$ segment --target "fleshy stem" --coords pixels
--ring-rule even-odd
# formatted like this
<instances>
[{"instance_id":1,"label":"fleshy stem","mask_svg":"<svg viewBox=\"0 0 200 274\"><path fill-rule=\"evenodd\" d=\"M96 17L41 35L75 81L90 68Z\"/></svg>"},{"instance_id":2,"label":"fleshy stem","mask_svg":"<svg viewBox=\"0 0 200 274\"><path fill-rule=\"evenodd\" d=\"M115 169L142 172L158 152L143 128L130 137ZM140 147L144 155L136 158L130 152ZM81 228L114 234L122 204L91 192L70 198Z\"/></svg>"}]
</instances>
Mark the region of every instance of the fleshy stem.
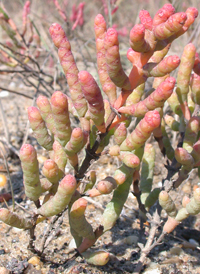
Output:
<instances>
[{"instance_id":1,"label":"fleshy stem","mask_svg":"<svg viewBox=\"0 0 200 274\"><path fill-rule=\"evenodd\" d=\"M106 136L108 132L109 128L116 116L116 112L112 111L107 120L105 125L106 129L106 131L107 132L98 134L95 142L91 149L90 146L90 144L87 144L86 150L86 154L85 158L82 163L80 168L75 177L76 177L77 181L80 181L83 177L90 165L91 160L96 159L100 156L96 154L96 152L101 142Z\"/></svg>"}]
</instances>

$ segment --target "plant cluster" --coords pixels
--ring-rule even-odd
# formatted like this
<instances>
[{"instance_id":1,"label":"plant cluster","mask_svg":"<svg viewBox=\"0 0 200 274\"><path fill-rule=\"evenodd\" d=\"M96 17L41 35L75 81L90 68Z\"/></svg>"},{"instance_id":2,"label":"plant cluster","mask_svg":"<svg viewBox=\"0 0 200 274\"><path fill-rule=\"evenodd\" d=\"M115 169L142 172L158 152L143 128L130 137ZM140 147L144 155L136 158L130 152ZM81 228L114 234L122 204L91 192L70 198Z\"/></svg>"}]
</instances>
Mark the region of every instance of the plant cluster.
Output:
<instances>
[{"instance_id":1,"label":"plant cluster","mask_svg":"<svg viewBox=\"0 0 200 274\"><path fill-rule=\"evenodd\" d=\"M0 63L5 66L0 70L0 74L8 75L12 75L14 80L19 75L21 79L25 86L33 87L37 90L43 89L46 90L46 93L52 94L53 86L53 79L52 75L47 72L43 71L43 66L40 66L38 61L41 57L44 50L41 46L42 39L41 34L35 25L30 15L31 11L31 5L30 1L26 1L23 7L23 12L21 20L21 24L19 28L3 6L0 7L0 27L1 25L3 39L0 43ZM5 90L4 86L0 85L1 90ZM11 89L7 88L11 92L18 93ZM27 95L28 99L31 97Z\"/></svg>"},{"instance_id":2,"label":"plant cluster","mask_svg":"<svg viewBox=\"0 0 200 274\"><path fill-rule=\"evenodd\" d=\"M94 252L90 249L101 235L113 227L120 215L129 193L133 186L133 193L137 199L142 222L148 219L151 227L148 240L142 249L140 258L134 273L140 272L146 257L153 247L160 243L166 234L172 232L177 225L189 216L198 214L200 210L200 187L195 188L191 198L184 197L181 209L177 209L173 200L170 195L170 191L179 187L188 177L191 171L200 167L200 141L199 137L200 121L199 111L200 97L200 58L194 45L190 43L185 46L181 58L176 55L168 56L168 52L173 41L185 33L193 23L198 14L197 8L189 8L184 12L176 12L172 4L166 4L152 18L147 10L140 10L139 16L141 23L134 26L130 32L130 47L127 52L127 57L131 64L131 70L128 76L120 61L118 34L114 28L107 28L104 17L100 14L96 16L94 25L97 57L98 74L100 85L88 71L79 71L73 56L70 43L62 27L57 23L52 24L49 31L53 42L58 51L58 56L69 86L70 97L60 91L55 91L50 99L42 95L37 98L36 105L28 108L28 118L35 137L40 145L49 152L49 159L44 162L41 179L36 150L31 144L25 144L21 147L20 156L23 172L24 187L26 196L35 203L36 209L28 219L6 208L0 208L0 219L8 225L31 231L30 249L41 255L45 249L37 250L34 245L34 231L38 223L46 218L62 214L68 210L70 230L76 244L76 253L74 257L81 255L90 263L98 265L105 265L109 260L109 253L105 251ZM105 208L100 225L96 228L92 226L85 216L87 205L85 196L94 197L111 193L112 197ZM98 180L95 171L90 168L92 161L97 160L106 153L121 160L121 166L117 168L113 176L108 176L102 180ZM153 188L155 156L155 148L149 140L150 136L154 137L166 161L167 175L162 181L162 187ZM158 227L162 226L161 209L167 213L168 217L157 240L155 238ZM177 132L178 144L174 147L168 133L169 129L173 132ZM152 88L145 93L145 84L149 77L153 77ZM71 116L78 118L81 125L74 128L69 120ZM73 173L66 175L65 168L68 162L73 169ZM176 79L170 75L176 68L178 72ZM166 107L171 110L166 114ZM84 151L84 158L79 156ZM87 176L88 183L84 185L85 181Z\"/></svg>"}]
</instances>

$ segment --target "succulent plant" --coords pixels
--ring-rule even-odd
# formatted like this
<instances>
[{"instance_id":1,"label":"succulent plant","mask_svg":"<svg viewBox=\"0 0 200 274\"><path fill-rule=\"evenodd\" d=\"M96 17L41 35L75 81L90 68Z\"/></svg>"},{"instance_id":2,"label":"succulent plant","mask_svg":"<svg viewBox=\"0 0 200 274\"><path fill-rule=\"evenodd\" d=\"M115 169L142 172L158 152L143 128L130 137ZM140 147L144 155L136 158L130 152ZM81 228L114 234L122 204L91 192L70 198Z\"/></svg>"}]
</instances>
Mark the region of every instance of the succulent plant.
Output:
<instances>
[{"instance_id":1,"label":"succulent plant","mask_svg":"<svg viewBox=\"0 0 200 274\"><path fill-rule=\"evenodd\" d=\"M189 8L184 12L176 12L172 4L165 4L156 14L153 19L146 10L140 11L139 16L141 23L134 26L130 32L130 47L127 51L127 57L131 64L131 69L128 75L123 68L120 57L119 44L117 31L113 28L107 28L105 18L100 14L96 15L94 24L97 56L98 80L86 71L79 71L72 52L70 43L62 27L57 23L52 24L49 31L53 42L58 51L59 59L68 83L70 97L60 91L55 91L50 99L42 95L37 98L37 107L33 106L28 108L28 118L35 137L40 145L49 152L49 159L45 161L42 170L43 179L39 174L39 169L36 150L29 144L23 145L20 151L20 156L24 177L24 185L26 196L34 202L37 207L31 220L27 220L23 217L4 208L0 209L0 219L8 225L26 229L31 229L36 226L39 216L48 217L57 215L68 209L69 221L71 233L75 240L78 254L83 256L89 263L102 265L108 263L109 255L106 251L93 252L89 250L99 237L114 226L121 213L133 185L133 192L137 199L142 217L148 219L152 206L156 204L157 212L161 212L161 207L167 213L168 219L163 227L163 235L172 231L179 223L190 215L197 215L200 211L200 188L196 189L183 208L177 209L169 193L172 188L178 188L183 181L187 179L191 170L199 167L200 160L199 121L198 111L199 107L200 73L200 59L192 42L185 46L181 58L176 55L167 56L172 42L177 38L185 33L193 23L198 14L196 8ZM85 214L87 202L84 196L94 197L113 193L106 207L102 216L101 225L95 229L86 218ZM99 180L94 171L90 169L91 161L106 153L121 160L121 166L117 168L113 175ZM155 149L148 139L154 137L169 166L167 178L163 178L161 187L153 188L155 157ZM174 148L167 133L169 129L179 134L181 140L178 146ZM152 89L145 92L145 84L149 77L153 77ZM79 118L79 126L73 127L70 121L71 115ZM81 191L79 186L83 185L85 175L90 173L88 184ZM65 168L68 162L74 171L66 174ZM178 70L177 79L169 75L176 69ZM83 150L85 155L81 163L79 155ZM170 111L170 115L163 109L167 104ZM41 205L39 197L46 195ZM136 121L134 126L129 126L132 120ZM153 245L148 244L147 254ZM140 262L145 262L142 254ZM173 180L174 173L179 176ZM118 96L117 89L121 91Z\"/></svg>"}]
</instances>

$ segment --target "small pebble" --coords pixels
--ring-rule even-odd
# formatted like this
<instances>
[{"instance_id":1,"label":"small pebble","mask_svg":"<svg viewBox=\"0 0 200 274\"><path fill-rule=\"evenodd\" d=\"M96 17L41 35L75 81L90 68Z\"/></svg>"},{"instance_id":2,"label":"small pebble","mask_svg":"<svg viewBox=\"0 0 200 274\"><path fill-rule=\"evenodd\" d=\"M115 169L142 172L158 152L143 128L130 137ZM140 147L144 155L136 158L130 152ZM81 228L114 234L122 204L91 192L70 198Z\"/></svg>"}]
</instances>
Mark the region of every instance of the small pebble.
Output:
<instances>
[{"instance_id":1,"label":"small pebble","mask_svg":"<svg viewBox=\"0 0 200 274\"><path fill-rule=\"evenodd\" d=\"M190 243L195 246L198 247L199 247L199 243L195 240L191 238L190 240L189 238L189 243Z\"/></svg>"},{"instance_id":2,"label":"small pebble","mask_svg":"<svg viewBox=\"0 0 200 274\"><path fill-rule=\"evenodd\" d=\"M33 203L31 200L27 200L26 203L27 204L29 205Z\"/></svg>"},{"instance_id":3,"label":"small pebble","mask_svg":"<svg viewBox=\"0 0 200 274\"><path fill-rule=\"evenodd\" d=\"M0 187L4 187L6 185L7 181L7 179L5 175L4 174L0 174Z\"/></svg>"},{"instance_id":4,"label":"small pebble","mask_svg":"<svg viewBox=\"0 0 200 274\"><path fill-rule=\"evenodd\" d=\"M182 260L178 257L180 256L174 256L161 262L160 264L181 264L182 262Z\"/></svg>"},{"instance_id":5,"label":"small pebble","mask_svg":"<svg viewBox=\"0 0 200 274\"><path fill-rule=\"evenodd\" d=\"M41 265L41 262L38 256L34 256L32 257L28 260L28 264L29 263L35 266L40 265Z\"/></svg>"},{"instance_id":6,"label":"small pebble","mask_svg":"<svg viewBox=\"0 0 200 274\"><path fill-rule=\"evenodd\" d=\"M47 158L47 157L40 155L39 154L37 158L39 163L42 164L44 163L45 160L46 162Z\"/></svg>"},{"instance_id":7,"label":"small pebble","mask_svg":"<svg viewBox=\"0 0 200 274\"><path fill-rule=\"evenodd\" d=\"M74 239L73 237L69 244L68 249L71 250L75 248L76 248L76 244Z\"/></svg>"},{"instance_id":8,"label":"small pebble","mask_svg":"<svg viewBox=\"0 0 200 274\"><path fill-rule=\"evenodd\" d=\"M134 235L130 235L132 236L129 236L124 239L124 243L128 244L129 245L134 245L132 244L136 245L138 242L138 237Z\"/></svg>"},{"instance_id":9,"label":"small pebble","mask_svg":"<svg viewBox=\"0 0 200 274\"><path fill-rule=\"evenodd\" d=\"M196 246L195 245L190 243L187 241L183 241L182 244L182 248L186 249L190 249L195 250L196 248Z\"/></svg>"},{"instance_id":10,"label":"small pebble","mask_svg":"<svg viewBox=\"0 0 200 274\"><path fill-rule=\"evenodd\" d=\"M162 273L158 264L153 262L149 263L147 268L146 269L143 273L146 274L161 274Z\"/></svg>"},{"instance_id":11,"label":"small pebble","mask_svg":"<svg viewBox=\"0 0 200 274\"><path fill-rule=\"evenodd\" d=\"M161 274L162 273L158 268L156 269L148 270L142 273L147 274Z\"/></svg>"},{"instance_id":12,"label":"small pebble","mask_svg":"<svg viewBox=\"0 0 200 274\"><path fill-rule=\"evenodd\" d=\"M1 255L5 254L5 250L3 249L0 250L0 255ZM1 273L1 272L0 271L0 273Z\"/></svg>"},{"instance_id":13,"label":"small pebble","mask_svg":"<svg viewBox=\"0 0 200 274\"><path fill-rule=\"evenodd\" d=\"M16 88L16 83L14 82L10 82L9 87L9 88L13 89L11 88Z\"/></svg>"},{"instance_id":14,"label":"small pebble","mask_svg":"<svg viewBox=\"0 0 200 274\"><path fill-rule=\"evenodd\" d=\"M182 252L183 254L183 252L182 248L181 248L177 246L178 247L172 247L170 250L170 254L173 255L180 255Z\"/></svg>"},{"instance_id":15,"label":"small pebble","mask_svg":"<svg viewBox=\"0 0 200 274\"><path fill-rule=\"evenodd\" d=\"M12 231L14 231L12 232L17 234L21 232L22 230L22 229L14 227L13 227ZM18 241L19 241L19 240L18 239ZM16 241L15 240L15 242L16 242Z\"/></svg>"},{"instance_id":16,"label":"small pebble","mask_svg":"<svg viewBox=\"0 0 200 274\"><path fill-rule=\"evenodd\" d=\"M13 240L12 238L12 243L14 243L19 242L19 238L14 238Z\"/></svg>"},{"instance_id":17,"label":"small pebble","mask_svg":"<svg viewBox=\"0 0 200 274\"><path fill-rule=\"evenodd\" d=\"M24 88L24 84L22 82L21 84L20 82L19 89L23 89Z\"/></svg>"},{"instance_id":18,"label":"small pebble","mask_svg":"<svg viewBox=\"0 0 200 274\"><path fill-rule=\"evenodd\" d=\"M66 165L65 169L65 173L68 173L70 171L70 167Z\"/></svg>"},{"instance_id":19,"label":"small pebble","mask_svg":"<svg viewBox=\"0 0 200 274\"><path fill-rule=\"evenodd\" d=\"M8 97L9 96L9 92L5 90L2 90L0 93L0 97L3 98L4 97Z\"/></svg>"},{"instance_id":20,"label":"small pebble","mask_svg":"<svg viewBox=\"0 0 200 274\"><path fill-rule=\"evenodd\" d=\"M193 188L193 193L198 187L199 189L199 185L194 185Z\"/></svg>"},{"instance_id":21,"label":"small pebble","mask_svg":"<svg viewBox=\"0 0 200 274\"><path fill-rule=\"evenodd\" d=\"M9 274L11 272L9 270L4 267L0 267L0 274Z\"/></svg>"},{"instance_id":22,"label":"small pebble","mask_svg":"<svg viewBox=\"0 0 200 274\"><path fill-rule=\"evenodd\" d=\"M185 193L190 194L192 190L191 189L191 184L188 182L184 184L182 188L182 191Z\"/></svg>"},{"instance_id":23,"label":"small pebble","mask_svg":"<svg viewBox=\"0 0 200 274\"><path fill-rule=\"evenodd\" d=\"M159 254L160 256L167 257L167 251L161 251Z\"/></svg>"},{"instance_id":24,"label":"small pebble","mask_svg":"<svg viewBox=\"0 0 200 274\"><path fill-rule=\"evenodd\" d=\"M47 271L46 268L41 268L40 270L42 274L46 274L47 273ZM49 273L51 273L51 271L48 272ZM52 273L54 273L53 271Z\"/></svg>"}]
</instances>

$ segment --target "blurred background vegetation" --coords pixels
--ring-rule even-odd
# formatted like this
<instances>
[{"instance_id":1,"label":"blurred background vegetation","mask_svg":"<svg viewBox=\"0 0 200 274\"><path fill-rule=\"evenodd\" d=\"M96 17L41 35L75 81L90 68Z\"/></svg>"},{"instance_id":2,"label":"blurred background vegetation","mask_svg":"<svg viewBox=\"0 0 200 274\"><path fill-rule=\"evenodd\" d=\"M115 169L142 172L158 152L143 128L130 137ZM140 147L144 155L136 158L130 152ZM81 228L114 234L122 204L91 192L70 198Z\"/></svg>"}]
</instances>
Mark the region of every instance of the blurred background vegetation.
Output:
<instances>
[{"instance_id":1,"label":"blurred background vegetation","mask_svg":"<svg viewBox=\"0 0 200 274\"><path fill-rule=\"evenodd\" d=\"M66 80L59 62L57 50L54 46L49 33L49 27L55 22L60 24L64 29L71 44L73 54L79 70L88 70L98 82L98 76L96 62L96 50L94 28L94 20L96 15L100 13L104 16L108 27L113 27L117 29L119 36L121 59L124 69L128 73L131 68L131 63L127 60L126 55L129 45L129 32L134 25L140 23L139 18L139 11L142 9L147 9L153 18L155 14L165 3L170 3L176 8L176 12L185 11L189 7L196 7L198 10L199 0L161 0L157 1L151 0L87 0L83 1L79 0L43 0L45 1L33 0L28 1L22 0L18 0L12 1L0 0L0 97L6 96L2 91L8 92L10 99L10 104L12 99L14 105L9 105L7 101L2 108L0 100L0 108L3 124L0 130L0 135L5 137L7 144L11 144L10 135L17 135L20 140L17 145L18 149L21 147L21 137L24 143L28 137L27 116L25 108L31 105L34 105L36 97L40 94L44 94L50 97L55 90L60 90L68 95L68 86ZM176 54L180 57L184 47L187 43L191 42L196 46L198 54L200 51L199 43L200 22L200 15L189 30L182 36L174 41L168 55ZM13 114L19 117L19 121L15 121L18 127L14 127L13 120L9 119ZM23 106L23 114L18 110ZM25 107L21 102L25 99ZM6 113L7 121L5 116L4 111ZM24 7L27 7L26 13ZM11 97L17 94L17 97Z\"/></svg>"}]
</instances>

